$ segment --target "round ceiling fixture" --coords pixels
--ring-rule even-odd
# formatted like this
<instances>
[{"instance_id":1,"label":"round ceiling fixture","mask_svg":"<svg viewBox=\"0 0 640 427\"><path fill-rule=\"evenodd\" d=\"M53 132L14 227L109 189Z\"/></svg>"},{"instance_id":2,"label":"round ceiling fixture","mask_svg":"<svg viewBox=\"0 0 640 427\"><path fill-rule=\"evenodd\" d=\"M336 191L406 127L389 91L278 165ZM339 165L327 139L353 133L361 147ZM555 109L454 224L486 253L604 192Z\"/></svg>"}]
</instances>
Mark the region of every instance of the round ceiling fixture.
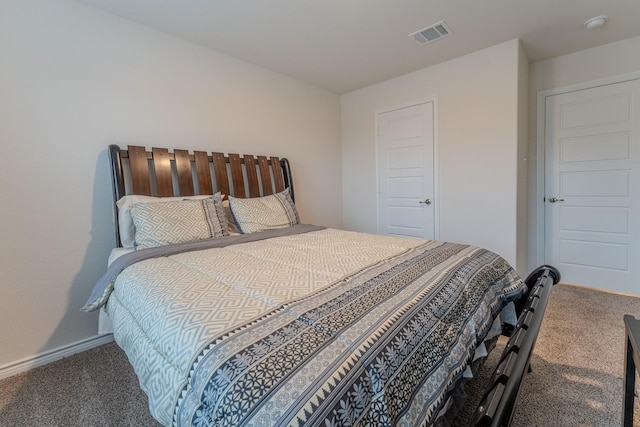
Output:
<instances>
[{"instance_id":1,"label":"round ceiling fixture","mask_svg":"<svg viewBox=\"0 0 640 427\"><path fill-rule=\"evenodd\" d=\"M604 25L608 17L609 16L603 15L599 16L597 16L587 20L584 24L585 25L587 29L593 29L598 28Z\"/></svg>"}]
</instances>

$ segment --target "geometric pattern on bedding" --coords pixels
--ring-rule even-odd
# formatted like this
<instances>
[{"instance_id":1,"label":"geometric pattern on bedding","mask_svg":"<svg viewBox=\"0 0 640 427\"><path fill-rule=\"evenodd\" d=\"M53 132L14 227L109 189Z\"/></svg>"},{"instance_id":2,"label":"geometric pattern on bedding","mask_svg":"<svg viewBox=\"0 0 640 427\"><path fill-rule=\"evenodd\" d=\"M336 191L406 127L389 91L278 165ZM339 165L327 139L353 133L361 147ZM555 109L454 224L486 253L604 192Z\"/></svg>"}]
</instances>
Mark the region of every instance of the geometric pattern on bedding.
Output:
<instances>
[{"instance_id":1,"label":"geometric pattern on bedding","mask_svg":"<svg viewBox=\"0 0 640 427\"><path fill-rule=\"evenodd\" d=\"M296 313L286 324L258 340L247 340L245 328L260 328L254 324L245 326L211 345L198 358L192 371L193 387L185 386L184 397L178 404L175 422L179 425L203 426L242 423L262 425L389 425L403 424L415 425L432 420L454 378L460 375L479 338L485 334L501 304L502 287L471 286L467 289L449 278L438 282L437 297L422 300L423 311L407 307L413 314L403 327L393 331L394 325L388 322L378 323L384 316L366 314L383 306L382 313L398 304L397 292L405 290L407 276L417 277L424 268L419 264L433 262L433 257L427 255L407 269L406 261L383 274L360 282L348 291L321 304L315 301L312 309L304 310L295 305L272 315L289 317L287 310ZM485 251L475 255L472 262L457 270L456 274L473 273L479 282L489 279L494 265L480 273L476 268L496 259L496 255ZM433 291L426 282L416 281L411 297ZM454 256L465 246L451 245L441 251L439 255ZM226 355L219 347L224 343L235 349ZM242 343L241 351L231 340L235 338ZM443 299L445 304L432 306L436 299ZM359 333L347 334L355 326ZM382 339L390 331L392 339ZM506 265L502 260L494 266ZM475 320L469 323L470 312ZM468 305L467 298L476 302ZM382 340L391 341L378 346ZM370 335L363 331L375 331Z\"/></svg>"},{"instance_id":2,"label":"geometric pattern on bedding","mask_svg":"<svg viewBox=\"0 0 640 427\"><path fill-rule=\"evenodd\" d=\"M297 210L291 197L289 187L283 191L272 195L254 198L236 198L229 195L229 205L232 216L235 223L242 233L249 233L273 229L288 227L299 223L299 218Z\"/></svg>"},{"instance_id":3,"label":"geometric pattern on bedding","mask_svg":"<svg viewBox=\"0 0 640 427\"><path fill-rule=\"evenodd\" d=\"M226 344L215 351L239 351L248 342L236 340L243 335L237 331L256 331L246 327L266 316L270 318L264 327L292 322L292 315L322 304L317 298L324 298L326 302L341 295L339 283L369 280L412 254L418 247L423 251L444 251L448 246L442 242L430 242L418 239L381 236L328 229L314 232L145 260L128 267L117 278L107 309L114 323L116 341L126 352L149 399L151 413L164 425L172 425L176 401L183 400L182 389L204 392L205 375L195 374L194 357L207 349L212 338L224 340ZM485 301L481 309L469 311L471 326L467 326L461 335L452 341L450 347L455 358L446 362L450 367L444 372L433 371L447 383L450 375L459 375L470 348L475 346L476 335L485 329L500 298L494 297L494 301ZM451 264L452 260L436 265L423 276L424 280L436 280L447 274ZM333 340L326 348L336 350L350 344L348 333ZM370 309L365 318L370 322L389 308L382 305ZM458 245L460 259L475 256L476 248ZM270 405L260 406L260 414L273 409ZM184 405L185 411L196 413L198 409ZM429 288L428 283L414 285Z\"/></svg>"},{"instance_id":4,"label":"geometric pattern on bedding","mask_svg":"<svg viewBox=\"0 0 640 427\"><path fill-rule=\"evenodd\" d=\"M214 249L210 249L145 260L129 266L117 278L106 309L114 325L114 338L127 354L140 380L141 387L149 397L150 410L153 416L164 425L170 425L177 392L186 379L194 354L207 344L210 337L260 316L279 302L313 293L351 273L425 243L422 239L381 236L330 229L319 231ZM174 395L166 390L176 390ZM113 298L117 303L111 304Z\"/></svg>"},{"instance_id":5,"label":"geometric pattern on bedding","mask_svg":"<svg viewBox=\"0 0 640 427\"><path fill-rule=\"evenodd\" d=\"M135 244L138 249L147 248L224 236L228 234L226 223L219 192L212 197L200 200L184 200L161 203L154 202L150 203L135 203L131 209L131 213L135 227Z\"/></svg>"}]
</instances>

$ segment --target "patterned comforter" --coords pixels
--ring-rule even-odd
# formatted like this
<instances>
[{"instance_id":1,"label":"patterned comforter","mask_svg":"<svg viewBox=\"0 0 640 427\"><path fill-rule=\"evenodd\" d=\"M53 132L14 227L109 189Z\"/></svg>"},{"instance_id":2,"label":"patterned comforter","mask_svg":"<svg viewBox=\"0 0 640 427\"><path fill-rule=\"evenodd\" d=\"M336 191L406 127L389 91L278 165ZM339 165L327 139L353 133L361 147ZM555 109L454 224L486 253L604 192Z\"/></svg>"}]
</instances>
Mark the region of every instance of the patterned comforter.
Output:
<instances>
[{"instance_id":1,"label":"patterned comforter","mask_svg":"<svg viewBox=\"0 0 640 427\"><path fill-rule=\"evenodd\" d=\"M468 245L323 229L296 233L296 225L280 236L145 259L126 267L101 295L106 308L114 324L116 341L125 350L149 399L151 414L164 425L195 426L274 426L291 425L324 426L425 425L433 422L505 303L521 296L526 287L506 261L494 253Z\"/></svg>"}]
</instances>

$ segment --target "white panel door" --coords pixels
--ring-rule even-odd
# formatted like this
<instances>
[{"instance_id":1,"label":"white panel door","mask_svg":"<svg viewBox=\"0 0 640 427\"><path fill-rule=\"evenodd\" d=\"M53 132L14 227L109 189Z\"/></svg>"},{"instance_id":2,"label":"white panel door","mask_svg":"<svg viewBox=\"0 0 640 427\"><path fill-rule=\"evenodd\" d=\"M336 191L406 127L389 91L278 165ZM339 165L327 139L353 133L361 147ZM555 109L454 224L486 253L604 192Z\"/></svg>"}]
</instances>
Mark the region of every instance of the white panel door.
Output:
<instances>
[{"instance_id":1,"label":"white panel door","mask_svg":"<svg viewBox=\"0 0 640 427\"><path fill-rule=\"evenodd\" d=\"M434 184L434 102L426 103L382 113L377 116L378 126L378 232L384 234L412 236L435 239Z\"/></svg>"},{"instance_id":2,"label":"white panel door","mask_svg":"<svg viewBox=\"0 0 640 427\"><path fill-rule=\"evenodd\" d=\"M570 283L627 293L640 294L640 100L640 79L548 96L545 103L545 222L546 262L555 266L561 271L563 281Z\"/></svg>"}]
</instances>

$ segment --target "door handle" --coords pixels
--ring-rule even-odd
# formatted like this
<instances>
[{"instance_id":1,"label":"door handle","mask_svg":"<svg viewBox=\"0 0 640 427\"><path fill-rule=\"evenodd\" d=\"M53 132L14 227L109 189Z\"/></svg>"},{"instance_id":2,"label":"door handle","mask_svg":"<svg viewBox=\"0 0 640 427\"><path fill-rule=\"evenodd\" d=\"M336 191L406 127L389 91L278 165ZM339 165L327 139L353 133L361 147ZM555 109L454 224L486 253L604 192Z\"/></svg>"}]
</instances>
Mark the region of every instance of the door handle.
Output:
<instances>
[{"instance_id":1,"label":"door handle","mask_svg":"<svg viewBox=\"0 0 640 427\"><path fill-rule=\"evenodd\" d=\"M565 199L553 197L551 197L548 199L550 203L562 202L566 200Z\"/></svg>"},{"instance_id":2,"label":"door handle","mask_svg":"<svg viewBox=\"0 0 640 427\"><path fill-rule=\"evenodd\" d=\"M431 199L428 198L423 201L418 202L421 204L431 205L430 204L432 203Z\"/></svg>"}]
</instances>

